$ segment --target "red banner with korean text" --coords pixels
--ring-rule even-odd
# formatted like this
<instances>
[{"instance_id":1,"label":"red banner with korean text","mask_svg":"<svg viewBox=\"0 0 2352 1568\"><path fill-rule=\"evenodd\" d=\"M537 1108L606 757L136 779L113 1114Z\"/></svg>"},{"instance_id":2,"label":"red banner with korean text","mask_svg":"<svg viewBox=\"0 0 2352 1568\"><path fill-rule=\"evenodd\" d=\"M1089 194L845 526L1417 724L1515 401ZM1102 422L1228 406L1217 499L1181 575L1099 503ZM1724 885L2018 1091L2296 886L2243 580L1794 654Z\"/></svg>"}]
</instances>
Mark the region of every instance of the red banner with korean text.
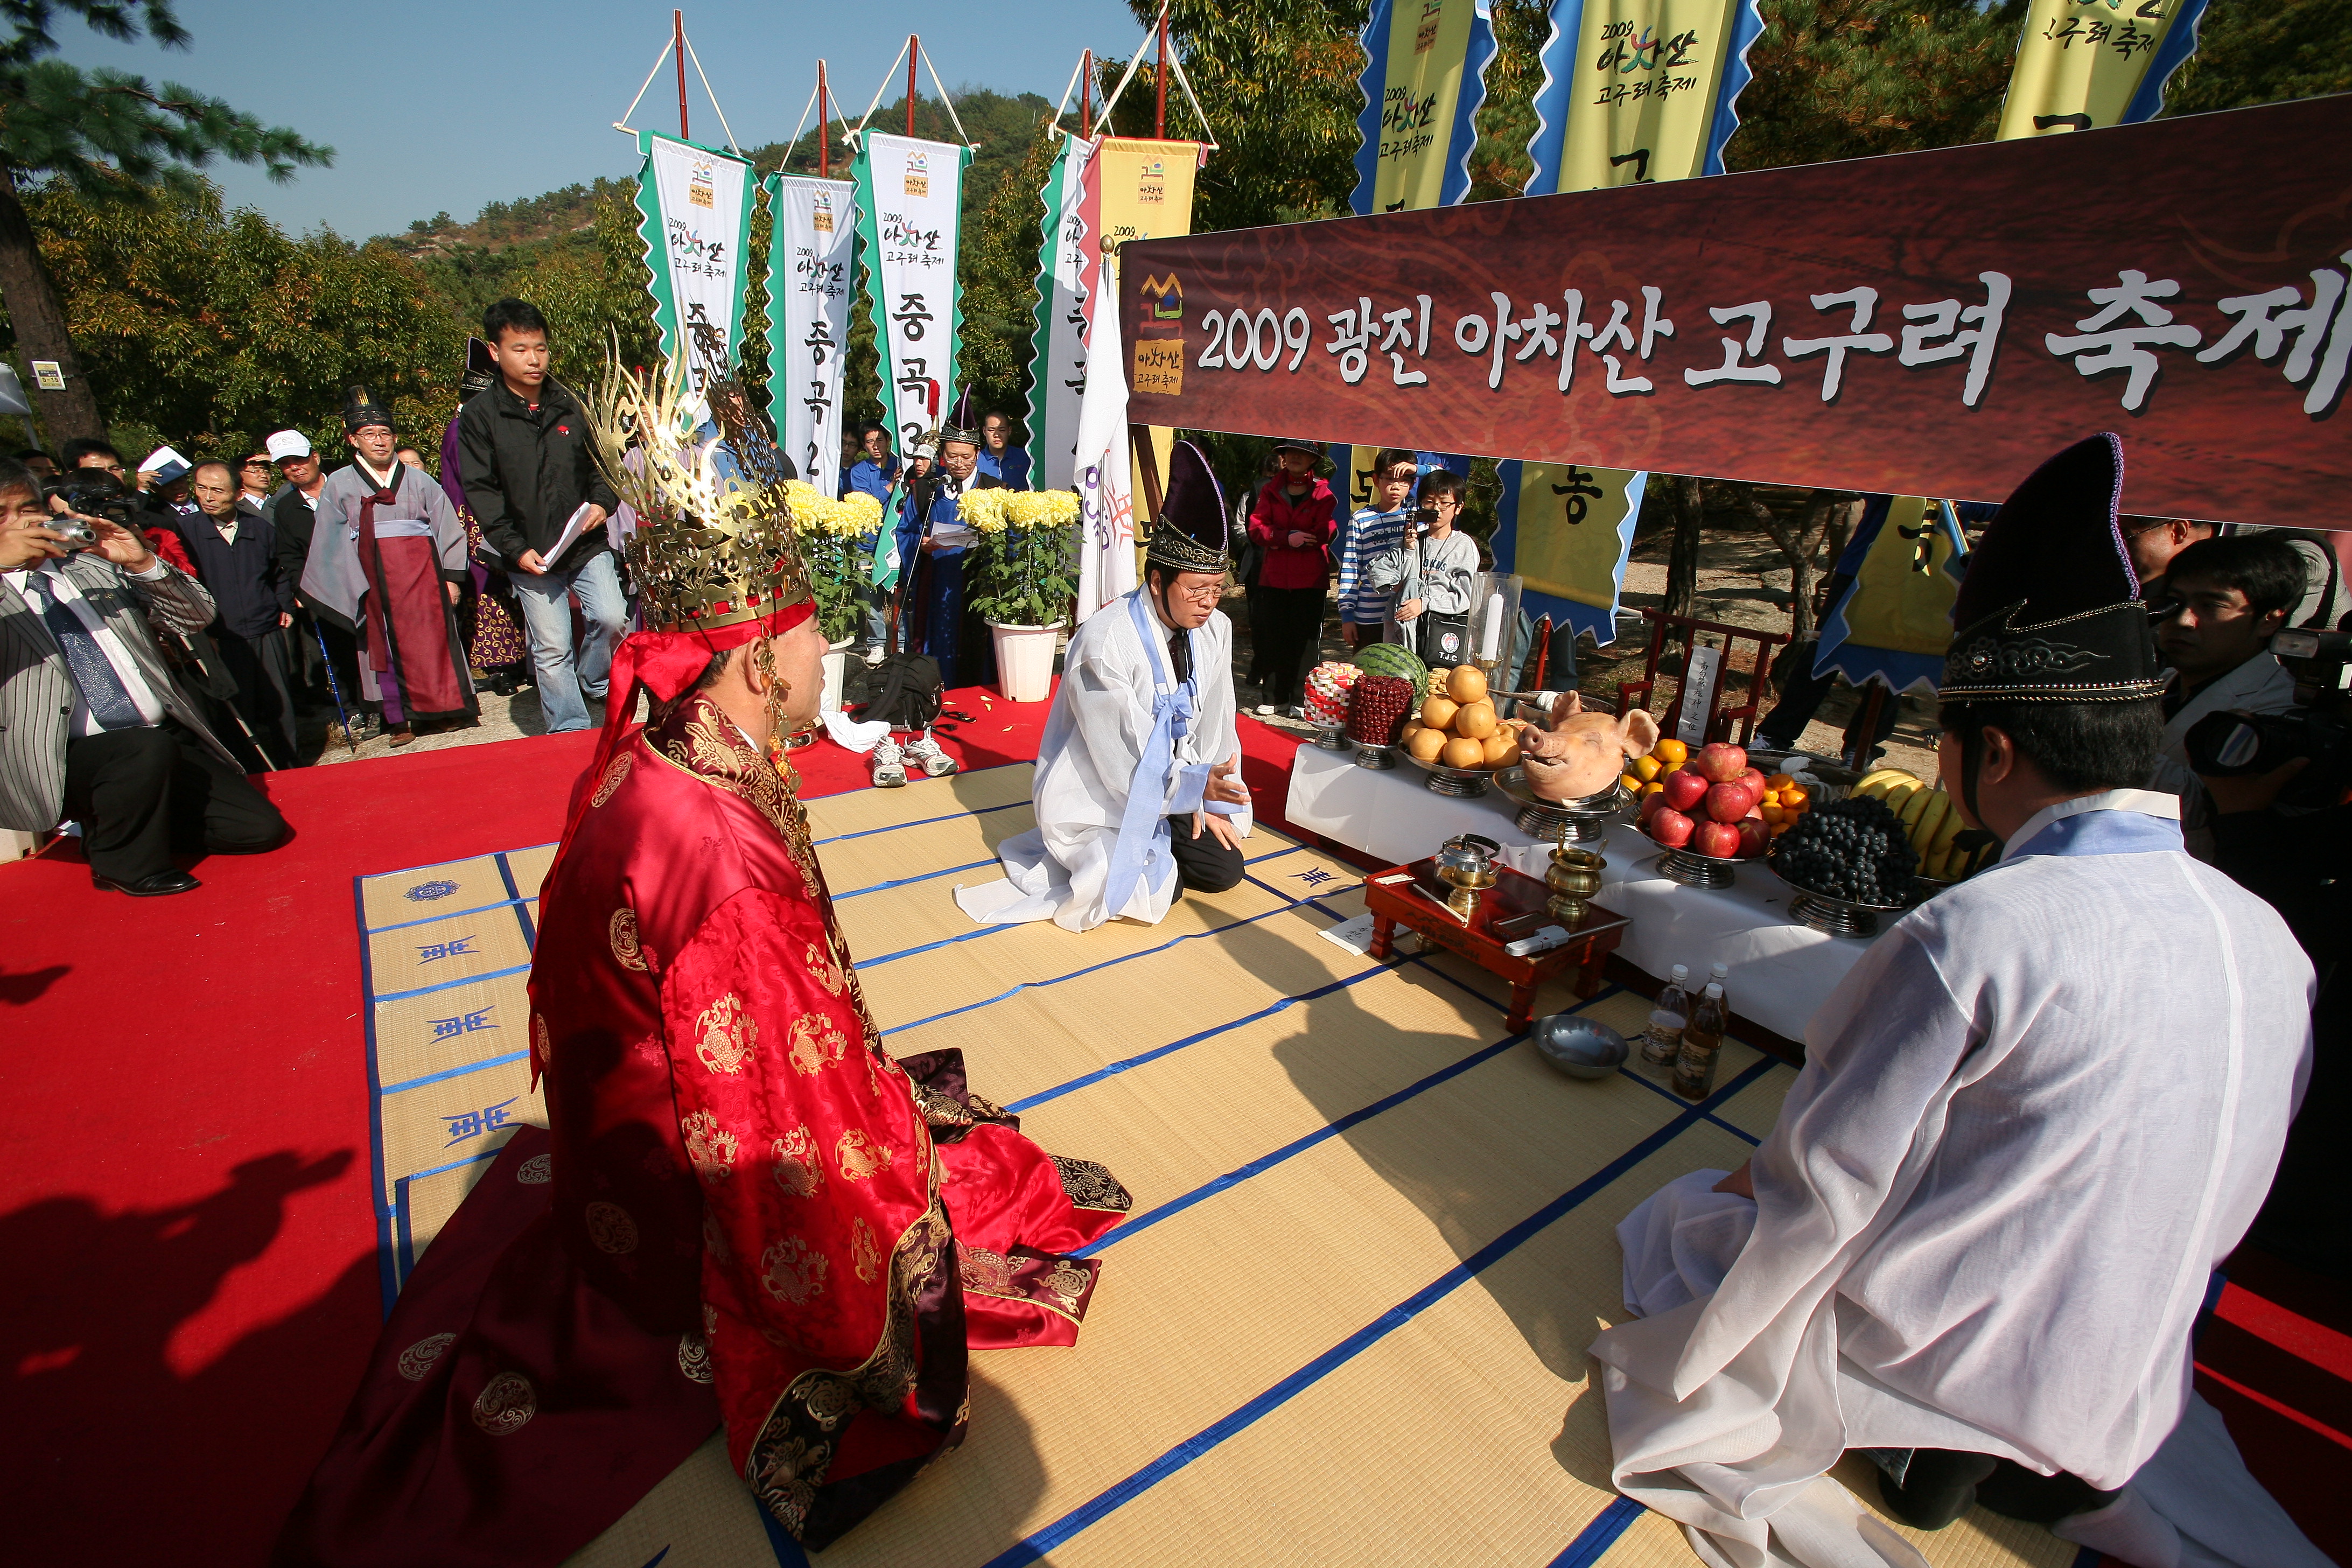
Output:
<instances>
[{"instance_id":1,"label":"red banner with korean text","mask_svg":"<svg viewBox=\"0 0 2352 1568\"><path fill-rule=\"evenodd\" d=\"M2122 432L2127 454L2126 510L2231 521L2352 529L2352 417L2342 411L2352 344L2352 165L2315 150L2352 145L2352 97L2333 97L2023 142L1135 243L1120 285L1136 421L1261 436L1307 427L1339 440L1837 488L1996 500L2054 449L2101 428Z\"/></svg>"}]
</instances>

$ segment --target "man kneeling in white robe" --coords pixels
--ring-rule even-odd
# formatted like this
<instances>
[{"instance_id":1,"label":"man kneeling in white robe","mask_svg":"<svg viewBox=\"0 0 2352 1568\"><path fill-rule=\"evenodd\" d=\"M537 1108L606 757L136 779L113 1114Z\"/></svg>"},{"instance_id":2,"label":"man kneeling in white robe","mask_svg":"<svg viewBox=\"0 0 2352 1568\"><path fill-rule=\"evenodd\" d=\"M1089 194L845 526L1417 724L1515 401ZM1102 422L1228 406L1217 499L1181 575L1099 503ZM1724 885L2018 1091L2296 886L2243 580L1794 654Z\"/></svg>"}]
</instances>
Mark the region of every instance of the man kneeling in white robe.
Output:
<instances>
[{"instance_id":1,"label":"man kneeling in white robe","mask_svg":"<svg viewBox=\"0 0 2352 1568\"><path fill-rule=\"evenodd\" d=\"M1926 1561L1825 1473L1851 1448L1869 1452L1887 1512L1917 1529L1941 1529L1972 1504L2042 1523L2125 1564L2297 1568L2326 1563L2240 1461L2216 1413L2192 1394L2189 1340L2213 1269L2236 1247L2263 1199L2308 1070L2313 971L2271 908L2183 852L2176 797L2137 790L2161 734L2158 664L2114 520L2121 444L2105 435L2063 451L2019 487L1970 561L1943 683L1941 764L1968 820L2005 841L2000 863L1912 912L1874 942L1808 1026L1806 1067L1748 1166L1682 1177L1643 1203L1620 1226L1629 1321L1597 1340L1620 1490L1685 1524L1698 1556L1719 1568L1881 1568Z\"/></svg>"},{"instance_id":2,"label":"man kneeling in white robe","mask_svg":"<svg viewBox=\"0 0 2352 1568\"><path fill-rule=\"evenodd\" d=\"M1114 918L1157 924L1181 889L1217 893L1236 885L1244 876L1241 840L1248 834L1247 793L1240 782L1230 623L1217 607L1226 577L1229 518L1216 479L1196 446L1177 442L1159 524L1149 540L1145 583L1089 616L1072 637L1035 765L1033 796L1037 826L1000 847L1005 879L956 889L958 907L982 925L1051 920L1082 932Z\"/></svg>"}]
</instances>

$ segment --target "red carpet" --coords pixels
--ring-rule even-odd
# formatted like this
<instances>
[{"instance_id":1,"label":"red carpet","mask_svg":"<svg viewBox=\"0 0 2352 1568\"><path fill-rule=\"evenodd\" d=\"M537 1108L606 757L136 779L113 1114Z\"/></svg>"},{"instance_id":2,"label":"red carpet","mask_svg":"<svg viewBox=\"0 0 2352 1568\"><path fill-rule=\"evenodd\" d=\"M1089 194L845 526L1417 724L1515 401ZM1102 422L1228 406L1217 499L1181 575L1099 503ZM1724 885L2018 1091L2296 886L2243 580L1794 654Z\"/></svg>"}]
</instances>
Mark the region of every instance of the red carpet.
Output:
<instances>
[{"instance_id":1,"label":"red carpet","mask_svg":"<svg viewBox=\"0 0 2352 1568\"><path fill-rule=\"evenodd\" d=\"M0 870L0 1253L9 1288L0 1294L0 1426L12 1436L0 1493L19 1561L247 1563L257 1561L340 1415L379 1323L352 878L550 841L595 738L585 734L511 742L279 774L263 782L298 831L277 853L195 862L201 892L156 901L95 894L71 846ZM2352 1564L2352 1541L2320 1509L2352 1445L2352 1317L2342 1289L2244 1254L2199 1348L2201 1388L2222 1409L2253 1468L2326 1551ZM971 715L940 739L972 769L1033 758L1047 706L953 692L949 708ZM1293 737L1244 720L1244 775L1266 824L1279 830ZM824 741L794 755L810 796L866 785L865 760Z\"/></svg>"}]
</instances>

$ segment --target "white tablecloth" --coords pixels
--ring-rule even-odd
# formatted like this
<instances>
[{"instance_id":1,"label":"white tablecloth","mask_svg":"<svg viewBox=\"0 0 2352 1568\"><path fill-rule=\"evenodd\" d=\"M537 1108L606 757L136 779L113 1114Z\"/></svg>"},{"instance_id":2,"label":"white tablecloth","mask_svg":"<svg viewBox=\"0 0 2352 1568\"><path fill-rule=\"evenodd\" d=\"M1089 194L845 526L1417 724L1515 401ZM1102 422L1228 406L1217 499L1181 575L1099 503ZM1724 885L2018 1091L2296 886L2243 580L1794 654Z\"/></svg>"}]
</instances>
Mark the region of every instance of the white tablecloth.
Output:
<instances>
[{"instance_id":1,"label":"white tablecloth","mask_svg":"<svg viewBox=\"0 0 2352 1568\"><path fill-rule=\"evenodd\" d=\"M1627 824L1613 825L1604 844L1603 904L1633 921L1618 954L1650 975L1664 978L1675 962L1687 965L1694 984L1703 984L1713 962L1729 965L1726 989L1736 1013L1792 1040L1801 1040L1811 1015L1856 962L1868 943L1823 932L1790 919L1786 911L1790 890L1768 868L1755 862L1737 867L1734 886L1718 891L1685 887L1656 873L1657 848ZM1285 815L1292 824L1393 865L1431 856L1445 838L1465 832L1483 835L1503 845L1508 865L1540 878L1553 846L1531 839L1516 827L1517 805L1497 790L1473 800L1441 795L1426 789L1424 773L1406 763L1388 772L1357 767L1352 755L1302 744L1295 759Z\"/></svg>"}]
</instances>

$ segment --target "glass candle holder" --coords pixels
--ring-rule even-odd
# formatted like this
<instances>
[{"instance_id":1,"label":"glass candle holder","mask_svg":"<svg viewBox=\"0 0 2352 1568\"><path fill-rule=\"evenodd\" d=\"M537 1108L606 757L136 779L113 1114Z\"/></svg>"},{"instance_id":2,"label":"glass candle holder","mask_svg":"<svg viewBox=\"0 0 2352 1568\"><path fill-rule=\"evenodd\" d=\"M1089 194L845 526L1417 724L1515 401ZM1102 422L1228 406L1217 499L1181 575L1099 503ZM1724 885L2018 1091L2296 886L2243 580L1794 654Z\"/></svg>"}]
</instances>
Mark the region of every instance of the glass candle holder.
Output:
<instances>
[{"instance_id":1,"label":"glass candle holder","mask_svg":"<svg viewBox=\"0 0 2352 1568\"><path fill-rule=\"evenodd\" d=\"M1492 682L1497 666L1507 667L1512 658L1524 579L1515 574L1482 573L1475 578L1468 634L1473 660Z\"/></svg>"}]
</instances>

